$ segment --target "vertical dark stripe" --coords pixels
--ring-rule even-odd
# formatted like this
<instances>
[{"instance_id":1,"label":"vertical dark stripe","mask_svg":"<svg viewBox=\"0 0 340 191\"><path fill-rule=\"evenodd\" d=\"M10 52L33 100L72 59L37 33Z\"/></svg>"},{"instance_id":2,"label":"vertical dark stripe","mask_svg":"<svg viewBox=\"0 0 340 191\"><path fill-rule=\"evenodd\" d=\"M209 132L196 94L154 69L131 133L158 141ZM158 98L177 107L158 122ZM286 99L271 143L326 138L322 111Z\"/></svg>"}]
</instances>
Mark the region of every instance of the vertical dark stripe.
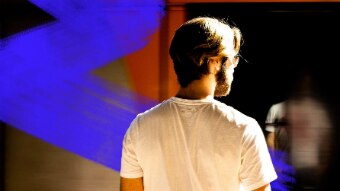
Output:
<instances>
[{"instance_id":1,"label":"vertical dark stripe","mask_svg":"<svg viewBox=\"0 0 340 191\"><path fill-rule=\"evenodd\" d=\"M1 120L0 122L0 191L5 191L5 122L4 124Z\"/></svg>"}]
</instances>

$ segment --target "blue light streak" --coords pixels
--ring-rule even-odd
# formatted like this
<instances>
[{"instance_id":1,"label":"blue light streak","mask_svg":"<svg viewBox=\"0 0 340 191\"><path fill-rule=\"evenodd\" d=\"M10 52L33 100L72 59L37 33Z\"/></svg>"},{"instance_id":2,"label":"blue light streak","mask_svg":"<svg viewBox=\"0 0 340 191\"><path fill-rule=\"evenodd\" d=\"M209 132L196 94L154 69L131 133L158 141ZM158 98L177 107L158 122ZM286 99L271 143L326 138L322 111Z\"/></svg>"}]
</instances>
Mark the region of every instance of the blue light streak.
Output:
<instances>
[{"instance_id":1,"label":"blue light streak","mask_svg":"<svg viewBox=\"0 0 340 191\"><path fill-rule=\"evenodd\" d=\"M156 104L156 101L144 97L111 83L105 81L90 74L93 70L108 64L124 56L140 49L148 43L148 38L156 29L163 14L164 1L133 0L115 1L103 0L99 1L73 0L48 1L44 0L33 0L30 1L56 18L54 22L15 34L0 42L0 59L1 63L0 80L0 120L49 143L118 171L120 171L121 144L125 131L136 114Z\"/></svg>"},{"instance_id":2,"label":"blue light streak","mask_svg":"<svg viewBox=\"0 0 340 191\"><path fill-rule=\"evenodd\" d=\"M272 159L272 162L276 171L278 178L272 182L271 183L271 187L273 191L288 191L293 190L296 183L296 173L295 168L291 165L289 163L289 157L288 153L285 152L280 150L276 150L269 148L269 152Z\"/></svg>"}]
</instances>

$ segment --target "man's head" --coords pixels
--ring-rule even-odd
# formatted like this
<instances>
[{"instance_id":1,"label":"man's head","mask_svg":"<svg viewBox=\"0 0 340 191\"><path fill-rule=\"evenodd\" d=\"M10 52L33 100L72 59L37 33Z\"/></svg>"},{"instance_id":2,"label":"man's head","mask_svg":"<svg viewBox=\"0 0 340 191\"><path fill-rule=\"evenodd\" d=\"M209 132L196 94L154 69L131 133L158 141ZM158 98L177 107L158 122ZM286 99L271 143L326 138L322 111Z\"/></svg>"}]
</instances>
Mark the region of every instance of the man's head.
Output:
<instances>
[{"instance_id":1,"label":"man's head","mask_svg":"<svg viewBox=\"0 0 340 191\"><path fill-rule=\"evenodd\" d=\"M172 40L170 48L170 55L173 61L178 80L181 87L187 87L192 81L201 79L203 75L207 75L211 72L209 69L209 63L213 60L218 60L220 64L220 69L216 74L216 79L217 85L215 91L215 96L226 96L229 92L232 79L233 68L235 67L238 61L238 57L237 57L241 44L242 37L239 28L229 26L225 21L209 17L197 17L186 22L178 28ZM232 68L229 66L235 64ZM227 71L231 68L229 72Z\"/></svg>"}]
</instances>

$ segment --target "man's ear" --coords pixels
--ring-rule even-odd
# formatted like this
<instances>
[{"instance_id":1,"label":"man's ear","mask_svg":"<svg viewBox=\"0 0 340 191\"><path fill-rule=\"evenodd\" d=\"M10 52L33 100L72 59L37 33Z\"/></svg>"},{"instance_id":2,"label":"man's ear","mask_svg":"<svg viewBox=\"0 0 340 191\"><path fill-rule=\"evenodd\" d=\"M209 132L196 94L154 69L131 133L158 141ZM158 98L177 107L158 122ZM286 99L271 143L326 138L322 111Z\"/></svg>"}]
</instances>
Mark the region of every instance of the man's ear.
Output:
<instances>
[{"instance_id":1,"label":"man's ear","mask_svg":"<svg viewBox=\"0 0 340 191\"><path fill-rule=\"evenodd\" d=\"M209 66L209 71L211 74L215 74L221 69L221 65L219 61L219 58L215 57L216 58L210 58L208 62Z\"/></svg>"}]
</instances>

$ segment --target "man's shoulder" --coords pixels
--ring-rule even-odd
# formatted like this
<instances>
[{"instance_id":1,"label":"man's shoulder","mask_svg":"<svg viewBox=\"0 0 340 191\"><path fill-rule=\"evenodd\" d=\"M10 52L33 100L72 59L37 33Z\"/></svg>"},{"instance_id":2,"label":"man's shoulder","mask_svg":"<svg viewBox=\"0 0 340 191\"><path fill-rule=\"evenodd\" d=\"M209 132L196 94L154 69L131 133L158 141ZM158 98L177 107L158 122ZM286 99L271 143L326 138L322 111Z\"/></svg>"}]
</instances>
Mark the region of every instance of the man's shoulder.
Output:
<instances>
[{"instance_id":1,"label":"man's shoulder","mask_svg":"<svg viewBox=\"0 0 340 191\"><path fill-rule=\"evenodd\" d=\"M141 118L147 116L158 115L162 115L160 114L162 111L166 111L167 106L168 108L169 100L171 99L167 99L167 100L162 101L146 110L142 112L137 115L137 118Z\"/></svg>"},{"instance_id":2,"label":"man's shoulder","mask_svg":"<svg viewBox=\"0 0 340 191\"><path fill-rule=\"evenodd\" d=\"M252 117L247 115L234 107L224 103L216 100L215 104L221 112L222 112L227 116L230 121L234 121L234 123L238 126L243 126L256 125L258 124L256 120Z\"/></svg>"}]
</instances>

